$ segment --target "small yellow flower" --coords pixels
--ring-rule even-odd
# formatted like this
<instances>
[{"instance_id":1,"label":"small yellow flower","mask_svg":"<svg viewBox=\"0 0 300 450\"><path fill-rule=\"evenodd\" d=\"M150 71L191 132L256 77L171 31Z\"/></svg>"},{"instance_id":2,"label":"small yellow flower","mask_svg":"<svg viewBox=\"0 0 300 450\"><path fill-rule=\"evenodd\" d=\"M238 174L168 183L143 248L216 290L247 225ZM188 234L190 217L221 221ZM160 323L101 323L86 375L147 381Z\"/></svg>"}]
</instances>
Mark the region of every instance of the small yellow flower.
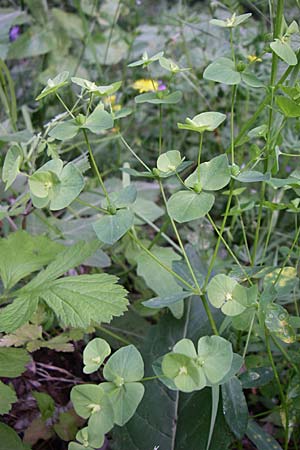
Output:
<instances>
[{"instance_id":1,"label":"small yellow flower","mask_svg":"<svg viewBox=\"0 0 300 450\"><path fill-rule=\"evenodd\" d=\"M121 105L116 103L116 95L109 95L111 96L107 96L104 100L105 105L111 105L112 110L115 111L119 111L121 109Z\"/></svg>"},{"instance_id":2,"label":"small yellow flower","mask_svg":"<svg viewBox=\"0 0 300 450\"><path fill-rule=\"evenodd\" d=\"M159 85L158 82L154 81L153 81L150 79L140 79L136 81L135 81L132 86L135 89L139 91L139 93L154 91L156 91L157 90Z\"/></svg>"},{"instance_id":3,"label":"small yellow flower","mask_svg":"<svg viewBox=\"0 0 300 450\"><path fill-rule=\"evenodd\" d=\"M250 63L258 62L262 62L262 59L258 57L255 55L248 55L247 58L248 59Z\"/></svg>"}]
</instances>

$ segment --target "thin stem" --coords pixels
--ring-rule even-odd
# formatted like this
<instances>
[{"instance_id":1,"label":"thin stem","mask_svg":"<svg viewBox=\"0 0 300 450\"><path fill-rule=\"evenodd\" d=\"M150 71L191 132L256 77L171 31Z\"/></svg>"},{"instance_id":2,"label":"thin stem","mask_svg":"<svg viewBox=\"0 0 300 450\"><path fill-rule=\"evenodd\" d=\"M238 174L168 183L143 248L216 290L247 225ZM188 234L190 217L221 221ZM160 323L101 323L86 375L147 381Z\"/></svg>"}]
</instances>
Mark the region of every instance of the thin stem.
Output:
<instances>
[{"instance_id":1,"label":"thin stem","mask_svg":"<svg viewBox=\"0 0 300 450\"><path fill-rule=\"evenodd\" d=\"M208 268L208 270L204 285L203 290L205 290L209 281L211 273L213 269L214 265L216 259L223 234L226 224L231 204L231 202L233 194L233 181L231 181L230 188L230 190L224 215L220 230L218 234L218 237L214 252Z\"/></svg>"},{"instance_id":2,"label":"thin stem","mask_svg":"<svg viewBox=\"0 0 300 450\"><path fill-rule=\"evenodd\" d=\"M232 92L231 109L230 123L231 139L231 158L232 166L235 162L235 154L234 156L235 148L234 129L234 108L236 96L237 88L236 84L233 88Z\"/></svg>"},{"instance_id":3,"label":"thin stem","mask_svg":"<svg viewBox=\"0 0 300 450\"><path fill-rule=\"evenodd\" d=\"M129 231L128 234L133 241L146 253L155 261L169 273L176 278L183 284L194 294L199 294L198 290L197 290L183 278L166 265L150 251L149 250L133 233Z\"/></svg>"},{"instance_id":4,"label":"thin stem","mask_svg":"<svg viewBox=\"0 0 300 450\"><path fill-rule=\"evenodd\" d=\"M295 364L291 358L288 353L273 335L271 333L271 338L276 347L277 347L282 354L286 360L293 368L298 375L300 375L300 371L296 364Z\"/></svg>"},{"instance_id":5,"label":"thin stem","mask_svg":"<svg viewBox=\"0 0 300 450\"><path fill-rule=\"evenodd\" d=\"M261 190L260 195L260 199L259 208L256 226L255 236L253 246L252 260L252 264L254 265L256 261L256 256L259 239L260 233L260 229L262 218L263 204L265 196L265 192L266 184L265 182L262 182Z\"/></svg>"},{"instance_id":6,"label":"thin stem","mask_svg":"<svg viewBox=\"0 0 300 450\"><path fill-rule=\"evenodd\" d=\"M200 136L199 147L198 154L197 167L198 183L200 183L200 166L201 158L203 143L203 138L204 132L202 132L201 134L200 132Z\"/></svg>"},{"instance_id":7,"label":"thin stem","mask_svg":"<svg viewBox=\"0 0 300 450\"><path fill-rule=\"evenodd\" d=\"M155 376L145 377L140 380L142 382L146 381L150 381L155 380L166 376L162 375L159 375L161 376Z\"/></svg>"},{"instance_id":8,"label":"thin stem","mask_svg":"<svg viewBox=\"0 0 300 450\"><path fill-rule=\"evenodd\" d=\"M121 134L119 134L119 136L121 140L125 146L132 154L143 166L148 172L152 173L151 169L146 165L143 161L135 152L127 142Z\"/></svg>"},{"instance_id":9,"label":"thin stem","mask_svg":"<svg viewBox=\"0 0 300 450\"><path fill-rule=\"evenodd\" d=\"M247 336L245 347L243 353L243 359L245 359L247 352L253 327L256 314L256 311L254 311L253 317L252 317L249 329Z\"/></svg>"},{"instance_id":10,"label":"thin stem","mask_svg":"<svg viewBox=\"0 0 300 450\"><path fill-rule=\"evenodd\" d=\"M276 278L274 284L274 288L275 286L279 280L280 277L287 263L294 248L297 243L300 233L300 226L299 226L293 242L291 248L290 248L288 253L280 270Z\"/></svg>"},{"instance_id":11,"label":"thin stem","mask_svg":"<svg viewBox=\"0 0 300 450\"><path fill-rule=\"evenodd\" d=\"M73 119L75 119L75 117L72 112L67 106L59 94L56 91L56 96L60 102L63 106L64 108Z\"/></svg>"},{"instance_id":12,"label":"thin stem","mask_svg":"<svg viewBox=\"0 0 300 450\"><path fill-rule=\"evenodd\" d=\"M108 335L116 339L126 345L130 345L131 343L131 342L119 335L111 331L105 327L97 325L95 327L99 330Z\"/></svg>"},{"instance_id":13,"label":"thin stem","mask_svg":"<svg viewBox=\"0 0 300 450\"><path fill-rule=\"evenodd\" d=\"M163 130L162 125L162 104L160 104L159 107L159 155L161 154L162 148L162 134Z\"/></svg>"},{"instance_id":14,"label":"thin stem","mask_svg":"<svg viewBox=\"0 0 300 450\"><path fill-rule=\"evenodd\" d=\"M279 376L272 353L270 345L269 334L269 332L265 326L265 338L267 351L268 355L273 371L275 380L277 384L279 392L280 399L281 401L281 405L284 409L285 417L285 422L284 426L285 432L285 443L284 450L288 450L289 432L289 413L287 403L286 403L284 394L280 380Z\"/></svg>"},{"instance_id":15,"label":"thin stem","mask_svg":"<svg viewBox=\"0 0 300 450\"><path fill-rule=\"evenodd\" d=\"M179 233L176 225L171 216L170 220L177 239L186 263L196 287L199 295L202 302L208 318L212 329L215 335L219 335L217 327L210 309L207 300L205 296L202 292L196 276L189 259L187 255ZM167 207L167 201L164 189L161 181L159 181L161 191L165 206Z\"/></svg>"},{"instance_id":16,"label":"thin stem","mask_svg":"<svg viewBox=\"0 0 300 450\"><path fill-rule=\"evenodd\" d=\"M234 63L234 65L236 65L236 61L234 48L233 39L233 30L234 29L230 28L230 43L231 53L232 59Z\"/></svg>"},{"instance_id":17,"label":"thin stem","mask_svg":"<svg viewBox=\"0 0 300 450\"><path fill-rule=\"evenodd\" d=\"M113 34L114 29L118 20L119 13L121 5L121 1L119 0L117 7L114 14L112 26L111 26L108 40L107 45L105 51L104 59L103 61L103 65L107 64L106 63L107 58Z\"/></svg>"},{"instance_id":18,"label":"thin stem","mask_svg":"<svg viewBox=\"0 0 300 450\"><path fill-rule=\"evenodd\" d=\"M102 177L95 160L93 154L88 138L87 133L85 129L82 129L82 130L85 140L88 150L91 163L93 169L96 174L107 201L109 208L111 205L111 204L108 192L104 184Z\"/></svg>"}]
</instances>

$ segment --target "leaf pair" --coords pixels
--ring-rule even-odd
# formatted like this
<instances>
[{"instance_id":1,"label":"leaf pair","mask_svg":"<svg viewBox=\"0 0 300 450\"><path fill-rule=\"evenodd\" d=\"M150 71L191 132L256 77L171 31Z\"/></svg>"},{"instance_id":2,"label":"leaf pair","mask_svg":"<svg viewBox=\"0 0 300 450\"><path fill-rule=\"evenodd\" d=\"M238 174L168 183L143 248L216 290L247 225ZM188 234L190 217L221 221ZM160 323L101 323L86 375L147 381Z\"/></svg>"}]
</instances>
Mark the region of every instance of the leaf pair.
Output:
<instances>
[{"instance_id":1,"label":"leaf pair","mask_svg":"<svg viewBox=\"0 0 300 450\"><path fill-rule=\"evenodd\" d=\"M63 141L74 138L78 134L80 130L88 130L96 134L113 127L114 122L113 118L111 114L104 110L104 106L101 102L88 117L84 116L83 114L79 114L76 118L68 120L57 125L49 131L49 136L58 140Z\"/></svg>"},{"instance_id":2,"label":"leaf pair","mask_svg":"<svg viewBox=\"0 0 300 450\"><path fill-rule=\"evenodd\" d=\"M74 387L71 392L71 397L75 410L79 416L89 420L87 429L83 430L92 436L102 436L103 440L99 447L103 444L104 438L104 434L110 430L114 424L121 426L128 422L135 412L144 394L144 387L139 381L144 377L144 364L141 356L137 349L133 346L129 345L118 350L111 356L105 365L103 372L104 377L107 381L99 385L87 384ZM84 361L86 365L84 370L87 374L98 369L103 362L106 356L110 355L110 348L106 341L96 338L88 344L84 352ZM88 438L84 445L94 447L92 441ZM83 444L82 440L77 435L77 440ZM82 447L77 447L73 445L74 450Z\"/></svg>"},{"instance_id":3,"label":"leaf pair","mask_svg":"<svg viewBox=\"0 0 300 450\"><path fill-rule=\"evenodd\" d=\"M167 205L169 215L176 221L180 223L186 222L204 217L209 212L213 206L215 199L214 194L204 191L213 191L221 189L229 183L230 179L230 173L227 155L221 155L214 158L211 161L200 164L194 172L185 180L185 185L191 190L183 191L178 191L169 198Z\"/></svg>"},{"instance_id":4,"label":"leaf pair","mask_svg":"<svg viewBox=\"0 0 300 450\"><path fill-rule=\"evenodd\" d=\"M203 74L203 78L209 80L229 85L237 85L242 81L249 86L255 88L264 87L264 84L252 73L244 70L246 66L242 67L243 71L239 71L236 67L234 63L231 59L224 57L219 57L208 66L205 70Z\"/></svg>"},{"instance_id":5,"label":"leaf pair","mask_svg":"<svg viewBox=\"0 0 300 450\"><path fill-rule=\"evenodd\" d=\"M63 168L63 161L59 159L53 159L45 164L29 177L29 185L31 197L33 204L36 208L41 208L45 207L49 204L50 210L59 210L64 208L71 204L84 188L84 180L80 171L73 163L69 163Z\"/></svg>"},{"instance_id":6,"label":"leaf pair","mask_svg":"<svg viewBox=\"0 0 300 450\"><path fill-rule=\"evenodd\" d=\"M203 389L205 386L219 384L229 372L231 368L233 360L233 353L231 343L223 338L218 336L204 336L199 339L197 353L192 341L188 339L182 339L173 347L173 351L164 356L162 362L162 371L165 376L173 381L176 388L184 392L190 392Z\"/></svg>"}]
</instances>

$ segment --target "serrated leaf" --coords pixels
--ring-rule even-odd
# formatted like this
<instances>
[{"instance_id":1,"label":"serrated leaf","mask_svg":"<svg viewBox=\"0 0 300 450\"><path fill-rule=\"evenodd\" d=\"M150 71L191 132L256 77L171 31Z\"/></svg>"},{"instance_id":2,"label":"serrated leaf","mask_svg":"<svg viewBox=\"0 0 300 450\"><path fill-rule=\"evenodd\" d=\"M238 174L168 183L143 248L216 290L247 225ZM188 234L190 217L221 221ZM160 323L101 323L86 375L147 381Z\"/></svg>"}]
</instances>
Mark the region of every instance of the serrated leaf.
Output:
<instances>
[{"instance_id":1,"label":"serrated leaf","mask_svg":"<svg viewBox=\"0 0 300 450\"><path fill-rule=\"evenodd\" d=\"M33 236L22 230L9 234L8 238L0 238L0 274L3 284L6 289L9 289L15 285L19 280L40 269L45 265L52 261L55 257L63 248L63 246L51 240L45 236Z\"/></svg>"},{"instance_id":2,"label":"serrated leaf","mask_svg":"<svg viewBox=\"0 0 300 450\"><path fill-rule=\"evenodd\" d=\"M11 405L17 401L17 397L15 392L13 388L11 386L4 384L1 380L0 383L0 415L9 413L10 409L11 409Z\"/></svg>"},{"instance_id":3,"label":"serrated leaf","mask_svg":"<svg viewBox=\"0 0 300 450\"><path fill-rule=\"evenodd\" d=\"M94 322L99 323L106 322L110 322L112 318L123 314L127 309L128 300L125 298L126 292L124 288L117 284L117 278L111 275L103 274L85 275L64 278L45 283L39 292L39 296L56 314L63 326L69 326L86 328Z\"/></svg>"},{"instance_id":4,"label":"serrated leaf","mask_svg":"<svg viewBox=\"0 0 300 450\"><path fill-rule=\"evenodd\" d=\"M30 362L30 358L28 354L25 350L21 349L9 348L0 348L0 377L13 378L20 376L26 369L26 365Z\"/></svg>"}]
</instances>

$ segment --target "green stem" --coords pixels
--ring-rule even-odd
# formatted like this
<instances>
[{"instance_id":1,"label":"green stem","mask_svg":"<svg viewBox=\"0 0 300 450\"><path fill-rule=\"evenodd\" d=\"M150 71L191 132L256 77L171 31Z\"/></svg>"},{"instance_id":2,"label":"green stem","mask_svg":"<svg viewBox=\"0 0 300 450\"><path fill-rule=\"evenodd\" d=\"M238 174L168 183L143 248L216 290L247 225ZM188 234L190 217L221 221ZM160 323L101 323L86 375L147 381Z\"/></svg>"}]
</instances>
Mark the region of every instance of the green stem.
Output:
<instances>
[{"instance_id":1,"label":"green stem","mask_svg":"<svg viewBox=\"0 0 300 450\"><path fill-rule=\"evenodd\" d=\"M125 146L131 153L143 166L148 172L152 173L151 169L146 165L143 161L135 152L127 142L121 134L119 134L119 136L121 140Z\"/></svg>"},{"instance_id":2,"label":"green stem","mask_svg":"<svg viewBox=\"0 0 300 450\"><path fill-rule=\"evenodd\" d=\"M72 112L67 106L59 94L56 91L56 96L64 108L73 119L75 119L75 117Z\"/></svg>"},{"instance_id":3,"label":"green stem","mask_svg":"<svg viewBox=\"0 0 300 450\"><path fill-rule=\"evenodd\" d=\"M201 158L203 143L203 138L204 132L201 132L200 135L199 148L198 152L197 169L198 179L198 183L200 183L200 166Z\"/></svg>"},{"instance_id":4,"label":"green stem","mask_svg":"<svg viewBox=\"0 0 300 450\"><path fill-rule=\"evenodd\" d=\"M111 26L108 40L107 45L105 51L104 59L103 61L103 65L107 64L106 63L107 58L113 34L114 29L118 20L119 13L121 5L121 0L119 0L114 14L112 26Z\"/></svg>"},{"instance_id":5,"label":"green stem","mask_svg":"<svg viewBox=\"0 0 300 450\"><path fill-rule=\"evenodd\" d=\"M214 252L211 260L209 265L207 275L204 284L203 290L205 290L209 281L210 276L213 269L214 265L218 252L220 244L222 240L223 233L225 228L229 212L233 195L233 181L231 181L230 186L230 190L224 215L220 230L218 234L218 237Z\"/></svg>"},{"instance_id":6,"label":"green stem","mask_svg":"<svg viewBox=\"0 0 300 450\"><path fill-rule=\"evenodd\" d=\"M245 359L247 352L253 327L256 314L256 311L254 311L253 317L252 317L249 329L247 336L245 347L243 353L243 359Z\"/></svg>"},{"instance_id":7,"label":"green stem","mask_svg":"<svg viewBox=\"0 0 300 450\"><path fill-rule=\"evenodd\" d=\"M174 231L176 236L183 255L188 268L198 292L198 294L202 302L208 318L212 329L215 335L219 335L216 324L213 317L206 298L204 294L202 294L201 289L196 276L189 259L187 255L179 233L176 225L173 219L169 216ZM167 209L167 201L164 189L161 181L159 181L160 188L165 206Z\"/></svg>"},{"instance_id":8,"label":"green stem","mask_svg":"<svg viewBox=\"0 0 300 450\"><path fill-rule=\"evenodd\" d=\"M199 295L199 294L198 290L197 290L183 278L166 265L148 249L130 230L128 234L133 241L146 253L156 262L169 273L176 278L183 284L194 294Z\"/></svg>"},{"instance_id":9,"label":"green stem","mask_svg":"<svg viewBox=\"0 0 300 450\"><path fill-rule=\"evenodd\" d=\"M274 288L275 286L279 280L280 277L287 263L294 248L298 241L300 233L300 226L299 226L293 242L291 248L290 248L288 253L280 270L275 280L274 284Z\"/></svg>"},{"instance_id":10,"label":"green stem","mask_svg":"<svg viewBox=\"0 0 300 450\"><path fill-rule=\"evenodd\" d=\"M87 133L85 129L82 129L82 130L85 140L88 150L91 163L93 169L96 174L99 181L99 183L103 191L107 201L109 208L111 205L111 204L108 192L104 184L102 177L95 160L93 154L88 138Z\"/></svg>"},{"instance_id":11,"label":"green stem","mask_svg":"<svg viewBox=\"0 0 300 450\"><path fill-rule=\"evenodd\" d=\"M277 347L282 354L286 360L293 368L298 375L300 375L300 371L296 364L294 363L292 359L289 355L288 353L282 346L275 337L272 336L272 334L271 334L271 338L276 347Z\"/></svg>"},{"instance_id":12,"label":"green stem","mask_svg":"<svg viewBox=\"0 0 300 450\"><path fill-rule=\"evenodd\" d=\"M233 39L233 30L234 29L230 28L230 43L231 53L232 59L234 63L234 65L236 65L236 61L234 48Z\"/></svg>"},{"instance_id":13,"label":"green stem","mask_svg":"<svg viewBox=\"0 0 300 450\"><path fill-rule=\"evenodd\" d=\"M95 327L104 333L112 337L126 345L130 345L131 343L131 342L119 335L109 330L105 327L97 325Z\"/></svg>"},{"instance_id":14,"label":"green stem","mask_svg":"<svg viewBox=\"0 0 300 450\"><path fill-rule=\"evenodd\" d=\"M145 377L140 380L142 382L146 381L150 381L158 379L163 377L165 376L161 375L159 376L155 376Z\"/></svg>"},{"instance_id":15,"label":"green stem","mask_svg":"<svg viewBox=\"0 0 300 450\"><path fill-rule=\"evenodd\" d=\"M285 443L284 450L288 450L289 430L289 415L287 403L286 403L284 394L280 380L280 378L273 357L270 345L269 334L269 332L265 326L265 338L267 351L268 355L273 371L275 380L277 384L282 408L284 409L285 417L285 422L284 426L285 432Z\"/></svg>"},{"instance_id":16,"label":"green stem","mask_svg":"<svg viewBox=\"0 0 300 450\"><path fill-rule=\"evenodd\" d=\"M255 236L253 246L252 260L252 264L254 265L256 261L256 256L259 239L260 233L260 229L262 218L263 204L265 196L265 192L266 184L265 182L262 182L261 190L260 195L260 199L259 208L256 226Z\"/></svg>"},{"instance_id":17,"label":"green stem","mask_svg":"<svg viewBox=\"0 0 300 450\"><path fill-rule=\"evenodd\" d=\"M159 108L159 155L161 154L162 148L162 130L163 132L162 125L162 106L160 103Z\"/></svg>"},{"instance_id":18,"label":"green stem","mask_svg":"<svg viewBox=\"0 0 300 450\"><path fill-rule=\"evenodd\" d=\"M235 149L234 130L234 108L236 96L237 88L236 84L233 88L232 92L231 109L230 123L231 139L231 162L233 166L235 162L235 154L234 156Z\"/></svg>"}]
</instances>

